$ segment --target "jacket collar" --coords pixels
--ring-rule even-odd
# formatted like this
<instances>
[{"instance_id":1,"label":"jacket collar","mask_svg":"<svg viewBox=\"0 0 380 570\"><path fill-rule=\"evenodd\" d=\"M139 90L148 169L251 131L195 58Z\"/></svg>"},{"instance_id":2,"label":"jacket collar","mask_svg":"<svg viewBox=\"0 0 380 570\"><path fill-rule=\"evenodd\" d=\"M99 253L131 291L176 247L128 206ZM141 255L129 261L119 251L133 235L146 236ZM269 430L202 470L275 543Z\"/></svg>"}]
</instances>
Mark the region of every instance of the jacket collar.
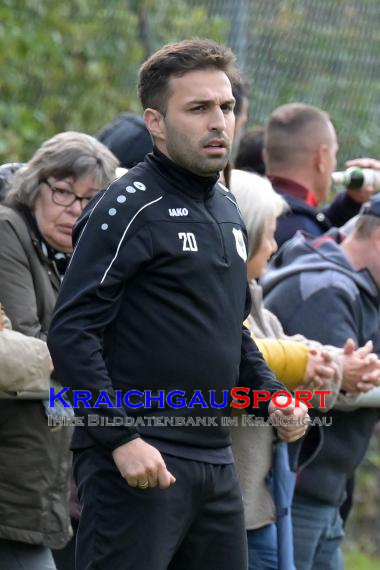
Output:
<instances>
[{"instance_id":1,"label":"jacket collar","mask_svg":"<svg viewBox=\"0 0 380 570\"><path fill-rule=\"evenodd\" d=\"M20 206L18 209L19 213L23 216L25 223L27 224L31 240L39 258L42 263L49 265L50 269L52 269L58 279L59 284L60 283L66 270L70 259L70 255L56 250L47 244L40 232L34 216L29 208L25 206ZM51 279L52 275L53 274L49 273Z\"/></svg>"},{"instance_id":2,"label":"jacket collar","mask_svg":"<svg viewBox=\"0 0 380 570\"><path fill-rule=\"evenodd\" d=\"M305 187L290 179L285 178L277 176L269 176L269 180L270 180L275 190L281 194L285 193L306 203L313 207L316 207L317 203L312 193Z\"/></svg>"},{"instance_id":3,"label":"jacket collar","mask_svg":"<svg viewBox=\"0 0 380 570\"><path fill-rule=\"evenodd\" d=\"M173 189L178 189L196 199L206 199L212 196L215 191L215 185L219 177L217 174L203 177L195 174L177 164L171 160L154 146L153 152L148 154L145 160L154 170L159 171L162 176L168 181L168 190Z\"/></svg>"}]
</instances>

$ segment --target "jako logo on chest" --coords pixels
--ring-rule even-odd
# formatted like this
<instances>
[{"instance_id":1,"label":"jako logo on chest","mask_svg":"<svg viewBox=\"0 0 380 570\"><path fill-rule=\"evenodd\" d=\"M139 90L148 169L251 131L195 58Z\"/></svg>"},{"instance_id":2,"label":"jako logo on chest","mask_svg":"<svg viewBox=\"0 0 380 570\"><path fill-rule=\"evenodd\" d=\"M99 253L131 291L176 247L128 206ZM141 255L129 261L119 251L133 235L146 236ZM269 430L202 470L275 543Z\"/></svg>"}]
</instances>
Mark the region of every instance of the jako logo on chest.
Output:
<instances>
[{"instance_id":1,"label":"jako logo on chest","mask_svg":"<svg viewBox=\"0 0 380 570\"><path fill-rule=\"evenodd\" d=\"M188 209L186 208L169 208L169 215L172 217L187 216L188 214Z\"/></svg>"}]
</instances>

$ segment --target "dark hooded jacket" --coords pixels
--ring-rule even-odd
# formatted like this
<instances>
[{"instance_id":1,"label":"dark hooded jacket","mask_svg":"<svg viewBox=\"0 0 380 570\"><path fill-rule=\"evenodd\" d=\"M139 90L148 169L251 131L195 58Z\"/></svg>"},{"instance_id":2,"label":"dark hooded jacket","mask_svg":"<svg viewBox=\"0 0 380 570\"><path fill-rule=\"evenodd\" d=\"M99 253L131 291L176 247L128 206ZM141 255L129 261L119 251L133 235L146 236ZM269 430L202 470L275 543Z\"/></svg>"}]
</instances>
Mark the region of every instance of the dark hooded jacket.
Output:
<instances>
[{"instance_id":1,"label":"dark hooded jacket","mask_svg":"<svg viewBox=\"0 0 380 570\"><path fill-rule=\"evenodd\" d=\"M263 282L266 306L279 317L287 334L301 333L322 343L342 347L347 339L352 338L359 347L369 340L373 340L376 353L380 351L379 289L367 270L354 271L339 245L339 231L332 230L319 238L309 238L299 232L277 254ZM360 408L354 411L345 412L334 409L327 414L332 420L332 426L312 427L301 448L296 445L296 454L300 453L302 462L320 436L319 453L301 472L297 485L297 493L329 505L339 506L344 498L347 478L351 477L364 457L375 423L379 417L379 409ZM312 412L315 417L322 417L321 412Z\"/></svg>"}]
</instances>

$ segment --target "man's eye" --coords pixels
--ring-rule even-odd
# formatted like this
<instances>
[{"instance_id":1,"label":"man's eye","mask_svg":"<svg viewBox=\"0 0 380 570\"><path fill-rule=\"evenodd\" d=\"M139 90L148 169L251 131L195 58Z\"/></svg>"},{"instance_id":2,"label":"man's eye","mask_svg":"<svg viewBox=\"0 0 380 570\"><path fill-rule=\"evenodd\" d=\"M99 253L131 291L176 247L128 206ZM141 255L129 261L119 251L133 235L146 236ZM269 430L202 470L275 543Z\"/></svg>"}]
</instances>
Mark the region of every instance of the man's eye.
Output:
<instances>
[{"instance_id":1,"label":"man's eye","mask_svg":"<svg viewBox=\"0 0 380 570\"><path fill-rule=\"evenodd\" d=\"M205 105L198 105L195 107L191 108L191 111L195 111L195 112L199 111L203 111L207 108L206 107Z\"/></svg>"}]
</instances>

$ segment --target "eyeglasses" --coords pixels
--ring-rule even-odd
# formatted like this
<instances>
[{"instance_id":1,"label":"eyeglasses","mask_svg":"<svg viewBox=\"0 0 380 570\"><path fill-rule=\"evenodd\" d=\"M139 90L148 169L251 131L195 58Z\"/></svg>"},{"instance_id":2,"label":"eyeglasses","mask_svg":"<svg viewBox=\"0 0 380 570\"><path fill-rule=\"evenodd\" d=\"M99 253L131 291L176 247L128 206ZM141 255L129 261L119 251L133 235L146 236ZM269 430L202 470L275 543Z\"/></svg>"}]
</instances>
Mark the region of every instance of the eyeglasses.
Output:
<instances>
[{"instance_id":1,"label":"eyeglasses","mask_svg":"<svg viewBox=\"0 0 380 570\"><path fill-rule=\"evenodd\" d=\"M70 207L77 199L80 203L82 211L92 198L94 196L84 197L78 196L74 193L68 190L58 188L50 184L46 178L43 182L48 186L52 193L52 201L57 205L64 207Z\"/></svg>"}]
</instances>

